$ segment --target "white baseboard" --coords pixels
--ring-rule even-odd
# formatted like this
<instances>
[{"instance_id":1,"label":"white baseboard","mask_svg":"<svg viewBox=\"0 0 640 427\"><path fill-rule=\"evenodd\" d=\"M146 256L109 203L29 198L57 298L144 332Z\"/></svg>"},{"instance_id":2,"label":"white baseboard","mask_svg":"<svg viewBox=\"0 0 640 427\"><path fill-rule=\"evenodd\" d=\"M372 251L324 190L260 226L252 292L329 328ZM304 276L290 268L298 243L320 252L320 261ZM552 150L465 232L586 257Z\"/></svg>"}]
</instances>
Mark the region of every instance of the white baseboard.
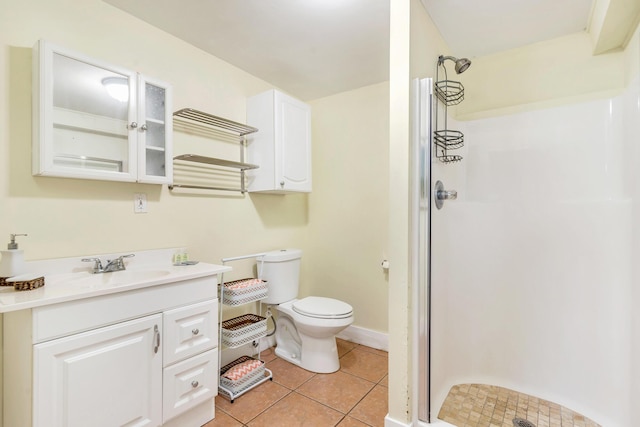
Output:
<instances>
[{"instance_id":1,"label":"white baseboard","mask_svg":"<svg viewBox=\"0 0 640 427\"><path fill-rule=\"evenodd\" d=\"M418 420L411 423L404 423L400 421L393 419L388 414L385 416L384 427L426 427L430 426L447 427L454 427L454 426L443 421L438 419L431 423L426 423L422 421Z\"/></svg>"},{"instance_id":2,"label":"white baseboard","mask_svg":"<svg viewBox=\"0 0 640 427\"><path fill-rule=\"evenodd\" d=\"M350 326L337 335L338 338L377 349L387 351L389 350L388 338L388 334L375 331L355 326ZM275 346L275 336L273 335L264 338L260 340L260 351L264 351L268 348Z\"/></svg>"},{"instance_id":3,"label":"white baseboard","mask_svg":"<svg viewBox=\"0 0 640 427\"><path fill-rule=\"evenodd\" d=\"M408 424L392 419L388 413L385 417L384 423L384 427L411 427L412 425L413 424Z\"/></svg>"},{"instance_id":4,"label":"white baseboard","mask_svg":"<svg viewBox=\"0 0 640 427\"><path fill-rule=\"evenodd\" d=\"M387 351L389 350L389 343L388 334L376 331L375 331L352 325L347 328L337 335L338 338L377 349Z\"/></svg>"}]
</instances>

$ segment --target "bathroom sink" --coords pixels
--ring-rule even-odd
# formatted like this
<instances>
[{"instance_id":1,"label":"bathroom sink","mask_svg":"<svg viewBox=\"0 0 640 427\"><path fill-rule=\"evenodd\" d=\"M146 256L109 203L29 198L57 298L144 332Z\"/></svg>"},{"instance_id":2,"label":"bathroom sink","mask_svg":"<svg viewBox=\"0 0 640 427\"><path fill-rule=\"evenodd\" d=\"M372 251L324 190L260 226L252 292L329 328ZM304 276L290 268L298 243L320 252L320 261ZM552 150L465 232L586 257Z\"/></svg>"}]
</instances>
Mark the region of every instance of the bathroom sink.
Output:
<instances>
[{"instance_id":1,"label":"bathroom sink","mask_svg":"<svg viewBox=\"0 0 640 427\"><path fill-rule=\"evenodd\" d=\"M157 269L144 269L142 270L126 270L114 272L94 274L85 272L68 275L59 279L59 283L64 284L78 286L85 288L90 288L111 287L115 286L148 282L170 274L171 272L167 270Z\"/></svg>"},{"instance_id":2,"label":"bathroom sink","mask_svg":"<svg viewBox=\"0 0 640 427\"><path fill-rule=\"evenodd\" d=\"M112 284L146 282L170 274L171 271L150 269L151 270L126 270L109 273L96 274L104 276L110 276L108 279Z\"/></svg>"}]
</instances>

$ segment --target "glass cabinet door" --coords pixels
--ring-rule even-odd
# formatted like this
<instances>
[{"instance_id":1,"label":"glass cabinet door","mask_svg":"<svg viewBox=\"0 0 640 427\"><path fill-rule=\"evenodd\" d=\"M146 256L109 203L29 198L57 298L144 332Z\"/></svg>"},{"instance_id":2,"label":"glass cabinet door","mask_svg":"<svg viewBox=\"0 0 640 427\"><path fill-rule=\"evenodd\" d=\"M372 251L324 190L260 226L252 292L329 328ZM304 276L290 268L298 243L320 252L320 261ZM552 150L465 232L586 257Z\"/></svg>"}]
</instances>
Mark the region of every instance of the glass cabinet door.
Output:
<instances>
[{"instance_id":1,"label":"glass cabinet door","mask_svg":"<svg viewBox=\"0 0 640 427\"><path fill-rule=\"evenodd\" d=\"M98 62L41 41L36 50L35 58L34 104L34 174L78 178L136 181L137 173L135 131L135 73Z\"/></svg>"},{"instance_id":2,"label":"glass cabinet door","mask_svg":"<svg viewBox=\"0 0 640 427\"><path fill-rule=\"evenodd\" d=\"M170 184L172 180L172 168L173 162L171 145L172 125L172 114L169 108L171 104L171 88L168 84L139 75L139 122L141 123L139 135L138 160L138 182Z\"/></svg>"}]
</instances>

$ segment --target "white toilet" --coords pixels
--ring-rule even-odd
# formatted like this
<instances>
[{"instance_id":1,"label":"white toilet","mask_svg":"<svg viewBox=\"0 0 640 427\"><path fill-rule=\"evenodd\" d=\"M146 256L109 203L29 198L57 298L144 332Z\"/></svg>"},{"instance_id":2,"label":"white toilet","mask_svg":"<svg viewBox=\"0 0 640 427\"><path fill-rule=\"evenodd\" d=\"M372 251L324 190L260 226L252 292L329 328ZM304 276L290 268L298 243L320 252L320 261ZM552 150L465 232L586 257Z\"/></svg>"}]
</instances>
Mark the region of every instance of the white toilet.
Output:
<instances>
[{"instance_id":1,"label":"white toilet","mask_svg":"<svg viewBox=\"0 0 640 427\"><path fill-rule=\"evenodd\" d=\"M297 249L287 249L265 253L262 263L258 258L258 269L262 269L262 279L267 280L268 296L262 302L271 305L277 305L276 337L276 355L309 371L319 373L329 373L337 371L340 367L335 336L353 322L353 309L349 304L335 299L312 296L296 300L299 287L300 264L302 251Z\"/></svg>"}]
</instances>

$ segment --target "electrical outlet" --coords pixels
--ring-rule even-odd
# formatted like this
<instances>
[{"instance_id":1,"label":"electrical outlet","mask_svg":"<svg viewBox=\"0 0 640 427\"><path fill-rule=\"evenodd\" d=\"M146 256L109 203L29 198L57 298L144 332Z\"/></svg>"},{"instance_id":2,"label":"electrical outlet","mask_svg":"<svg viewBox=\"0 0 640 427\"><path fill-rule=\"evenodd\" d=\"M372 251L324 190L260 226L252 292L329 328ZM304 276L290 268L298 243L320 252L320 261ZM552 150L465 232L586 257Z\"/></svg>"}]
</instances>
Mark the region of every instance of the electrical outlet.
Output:
<instances>
[{"instance_id":1,"label":"electrical outlet","mask_svg":"<svg viewBox=\"0 0 640 427\"><path fill-rule=\"evenodd\" d=\"M144 193L135 193L134 196L134 212L137 213L147 213L147 201L146 194Z\"/></svg>"}]
</instances>

